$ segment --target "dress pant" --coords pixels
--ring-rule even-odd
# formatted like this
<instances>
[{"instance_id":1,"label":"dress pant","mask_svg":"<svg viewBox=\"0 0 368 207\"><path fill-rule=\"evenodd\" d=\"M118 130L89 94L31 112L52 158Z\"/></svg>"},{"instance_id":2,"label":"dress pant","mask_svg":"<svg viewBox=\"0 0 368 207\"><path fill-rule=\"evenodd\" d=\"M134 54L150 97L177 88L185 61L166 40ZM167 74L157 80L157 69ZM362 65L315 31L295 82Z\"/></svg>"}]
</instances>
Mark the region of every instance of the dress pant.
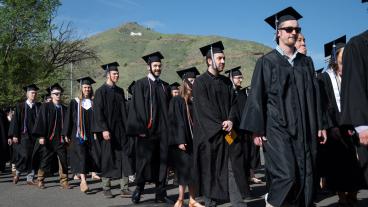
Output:
<instances>
[{"instance_id":1,"label":"dress pant","mask_svg":"<svg viewBox=\"0 0 368 207\"><path fill-rule=\"evenodd\" d=\"M231 204L234 207L247 207L247 203L244 202L240 191L239 190L237 184L235 180L234 173L232 167L232 165L230 160L229 158L228 165L228 180L229 196ZM208 207L216 207L217 205L217 201L207 197L205 197L205 206Z\"/></svg>"}]
</instances>

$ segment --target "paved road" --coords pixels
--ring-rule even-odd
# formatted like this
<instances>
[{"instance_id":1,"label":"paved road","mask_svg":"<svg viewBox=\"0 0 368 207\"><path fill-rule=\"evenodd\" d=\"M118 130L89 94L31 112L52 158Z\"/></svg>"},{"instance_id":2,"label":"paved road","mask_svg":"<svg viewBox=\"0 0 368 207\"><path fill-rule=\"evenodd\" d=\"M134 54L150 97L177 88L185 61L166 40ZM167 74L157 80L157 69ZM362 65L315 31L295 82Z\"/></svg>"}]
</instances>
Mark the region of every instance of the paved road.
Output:
<instances>
[{"instance_id":1,"label":"paved road","mask_svg":"<svg viewBox=\"0 0 368 207\"><path fill-rule=\"evenodd\" d=\"M41 207L45 206L58 207L122 207L138 206L143 207L149 206L152 207L169 206L162 204L155 204L153 200L154 198L154 192L153 185L148 186L142 199L142 203L138 205L132 205L130 199L124 198L124 199L119 196L119 181L113 181L113 193L115 197L111 199L106 199L103 197L99 182L89 180L91 192L87 194L80 192L79 187L79 183L76 181L70 181L74 189L68 190L60 189L57 176L51 177L46 179L46 189L42 190L25 184L25 179L23 176L17 185L12 184L12 176L8 170L0 175L0 207ZM265 184L260 184L258 185L252 185L253 192L255 196L259 196L259 198L249 201L247 201L249 207L263 207L264 205L263 195L265 192ZM336 207L337 196L328 195L324 195L317 204L317 206L321 206ZM364 190L359 193L359 206L364 207L368 207L368 191ZM175 201L177 197L177 188L173 185L169 185L168 195ZM258 178L263 176L262 170L257 173ZM231 206L228 204L223 204L222 207ZM134 191L134 186L130 188ZM168 182L171 184L172 180Z\"/></svg>"}]
</instances>

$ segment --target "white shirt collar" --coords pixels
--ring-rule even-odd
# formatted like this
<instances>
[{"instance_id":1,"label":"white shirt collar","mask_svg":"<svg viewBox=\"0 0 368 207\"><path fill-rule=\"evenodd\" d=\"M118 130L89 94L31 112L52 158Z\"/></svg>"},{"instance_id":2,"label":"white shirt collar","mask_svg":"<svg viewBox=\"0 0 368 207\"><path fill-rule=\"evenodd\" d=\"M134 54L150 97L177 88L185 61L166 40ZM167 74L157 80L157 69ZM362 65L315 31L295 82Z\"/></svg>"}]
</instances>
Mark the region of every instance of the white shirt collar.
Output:
<instances>
[{"instance_id":1,"label":"white shirt collar","mask_svg":"<svg viewBox=\"0 0 368 207\"><path fill-rule=\"evenodd\" d=\"M156 78L156 77L151 74L153 73L149 73L147 76L150 80L155 81L155 80L159 80L159 77Z\"/></svg>"},{"instance_id":2,"label":"white shirt collar","mask_svg":"<svg viewBox=\"0 0 368 207\"><path fill-rule=\"evenodd\" d=\"M86 110L90 109L92 106L92 101L89 99L83 99L82 102L82 107Z\"/></svg>"},{"instance_id":3,"label":"white shirt collar","mask_svg":"<svg viewBox=\"0 0 368 207\"><path fill-rule=\"evenodd\" d=\"M295 51L292 57L289 58L289 55L288 57L279 45L277 45L276 48L277 51L288 60L288 61L293 67L294 61L298 53L297 49L295 48L294 47Z\"/></svg>"},{"instance_id":4,"label":"white shirt collar","mask_svg":"<svg viewBox=\"0 0 368 207\"><path fill-rule=\"evenodd\" d=\"M28 105L32 110L32 108L34 104L35 103L31 103L27 98L26 103Z\"/></svg>"}]
</instances>

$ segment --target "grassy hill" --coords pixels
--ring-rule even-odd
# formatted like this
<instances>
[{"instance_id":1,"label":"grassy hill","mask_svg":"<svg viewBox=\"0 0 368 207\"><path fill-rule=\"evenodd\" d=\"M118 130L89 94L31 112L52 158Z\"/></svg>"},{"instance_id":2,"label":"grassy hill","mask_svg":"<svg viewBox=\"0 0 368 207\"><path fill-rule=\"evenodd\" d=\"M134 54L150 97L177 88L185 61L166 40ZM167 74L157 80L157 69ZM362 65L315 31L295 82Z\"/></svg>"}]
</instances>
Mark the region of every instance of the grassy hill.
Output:
<instances>
[{"instance_id":1,"label":"grassy hill","mask_svg":"<svg viewBox=\"0 0 368 207\"><path fill-rule=\"evenodd\" d=\"M141 58L142 56L159 50L164 55L162 79L170 83L180 80L175 71L192 66L195 66L202 72L206 70L204 59L200 53L199 48L210 43L221 40L224 44L226 57L226 70L241 64L243 74L245 74L244 86L249 84L255 63L260 54L270 51L270 48L261 44L255 42L232 39L218 36L202 36L175 34L162 34L134 23L127 23L117 28L111 29L93 36L87 39L88 45L95 49L99 57L99 61L89 62L85 62L78 65L74 66L75 69L73 73L74 78L80 77L88 74L98 82L94 87L99 87L105 79L103 77L103 71L99 66L103 64L115 61L119 62L120 66L120 77L119 85L126 89L129 84L134 80L139 79L147 74L146 64ZM140 36L131 36L131 32L143 34ZM70 86L66 82L65 86Z\"/></svg>"}]
</instances>

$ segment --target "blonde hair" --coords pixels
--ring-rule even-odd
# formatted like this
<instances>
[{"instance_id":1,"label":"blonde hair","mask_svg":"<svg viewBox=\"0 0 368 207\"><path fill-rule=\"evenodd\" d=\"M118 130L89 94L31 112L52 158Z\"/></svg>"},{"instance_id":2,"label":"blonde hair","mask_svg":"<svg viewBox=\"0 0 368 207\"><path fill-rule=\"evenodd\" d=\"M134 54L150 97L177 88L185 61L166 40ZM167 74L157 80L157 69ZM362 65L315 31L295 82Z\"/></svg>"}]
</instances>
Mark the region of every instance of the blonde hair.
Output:
<instances>
[{"instance_id":1,"label":"blonde hair","mask_svg":"<svg viewBox=\"0 0 368 207\"><path fill-rule=\"evenodd\" d=\"M82 100L84 98L83 95L82 85L79 85L79 95L78 96L79 100ZM91 92L88 98L93 99L94 97L94 92L91 84Z\"/></svg>"},{"instance_id":2,"label":"blonde hair","mask_svg":"<svg viewBox=\"0 0 368 207\"><path fill-rule=\"evenodd\" d=\"M183 80L181 85L179 87L179 95L184 98L186 103L188 103L188 100L189 102L192 96L192 92L191 94L192 89L190 89L187 83Z\"/></svg>"}]
</instances>

